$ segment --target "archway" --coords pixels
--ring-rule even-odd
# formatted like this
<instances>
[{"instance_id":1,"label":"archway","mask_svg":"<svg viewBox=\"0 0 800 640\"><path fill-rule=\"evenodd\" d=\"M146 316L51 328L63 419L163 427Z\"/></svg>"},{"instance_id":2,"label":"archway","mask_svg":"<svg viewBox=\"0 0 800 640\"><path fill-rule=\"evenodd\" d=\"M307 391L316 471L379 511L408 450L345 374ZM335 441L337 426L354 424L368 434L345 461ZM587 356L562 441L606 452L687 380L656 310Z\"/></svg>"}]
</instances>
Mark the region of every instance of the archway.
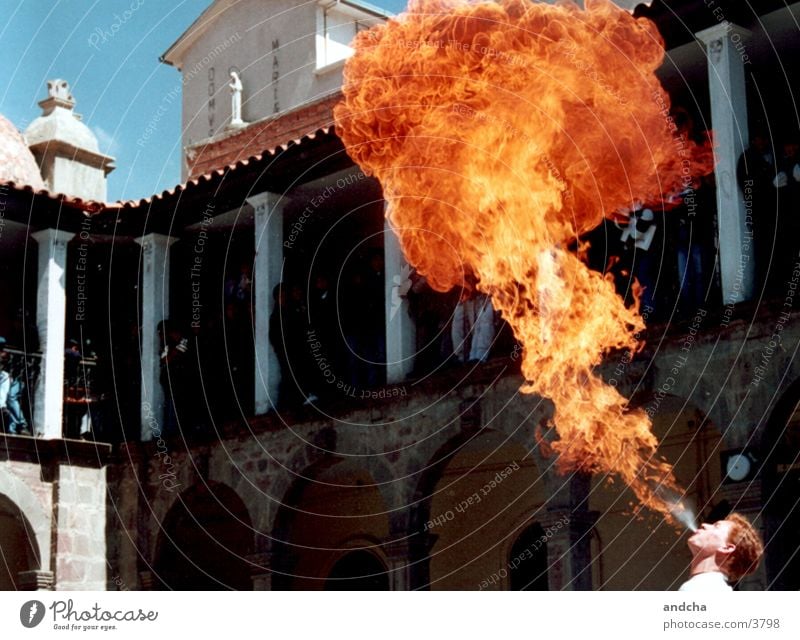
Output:
<instances>
[{"instance_id":1,"label":"archway","mask_svg":"<svg viewBox=\"0 0 800 640\"><path fill-rule=\"evenodd\" d=\"M161 589L180 590L252 590L252 584L247 556L253 553L254 534L248 512L243 502L233 490L222 484L213 483L190 489L179 496L165 518L155 565L156 573Z\"/></svg>"},{"instance_id":2,"label":"archway","mask_svg":"<svg viewBox=\"0 0 800 640\"><path fill-rule=\"evenodd\" d=\"M389 537L389 519L385 501L371 474L359 460L328 456L305 470L289 489L277 514L273 534L273 569L272 589L277 590L313 590L334 588L330 579L334 572L345 579L343 589L358 589L367 587L347 586L351 577L356 584L358 577L364 578L375 572L370 569L379 558L367 547L377 547ZM385 573L386 569L382 567L378 573ZM358 552L372 556L373 560ZM353 544L359 540L358 548Z\"/></svg>"},{"instance_id":3,"label":"archway","mask_svg":"<svg viewBox=\"0 0 800 640\"><path fill-rule=\"evenodd\" d=\"M486 429L468 434L460 434L443 445L426 467L427 471L421 479L416 498L419 505L414 516L414 524L428 542L429 549L419 548L414 561L426 571L417 575L417 580L424 578L427 582L415 584L415 588L477 590L493 575L500 574L503 581L492 582L494 588L507 588L508 553L514 539L522 529L522 525L516 526L512 523L524 523L547 502L547 493L544 479L527 448L504 433Z\"/></svg>"},{"instance_id":4,"label":"archway","mask_svg":"<svg viewBox=\"0 0 800 640\"><path fill-rule=\"evenodd\" d=\"M39 568L39 551L34 531L21 509L17 505L4 495L0 494L0 590L4 591L22 589L17 578L21 572L34 570Z\"/></svg>"},{"instance_id":5,"label":"archway","mask_svg":"<svg viewBox=\"0 0 800 640\"><path fill-rule=\"evenodd\" d=\"M357 550L348 553L338 560L333 567L325 584L325 590L330 591L372 591L389 590L389 582L387 569L375 554L362 550Z\"/></svg>"}]
</instances>

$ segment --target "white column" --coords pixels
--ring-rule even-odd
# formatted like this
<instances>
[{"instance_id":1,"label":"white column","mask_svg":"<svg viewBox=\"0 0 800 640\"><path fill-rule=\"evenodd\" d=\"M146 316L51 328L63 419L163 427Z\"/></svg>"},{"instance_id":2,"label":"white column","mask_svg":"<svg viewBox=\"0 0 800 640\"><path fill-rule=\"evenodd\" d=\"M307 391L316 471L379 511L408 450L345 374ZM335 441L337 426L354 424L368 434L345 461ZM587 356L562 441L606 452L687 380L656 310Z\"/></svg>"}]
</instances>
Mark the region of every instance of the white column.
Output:
<instances>
[{"instance_id":1,"label":"white column","mask_svg":"<svg viewBox=\"0 0 800 640\"><path fill-rule=\"evenodd\" d=\"M409 313L409 305L405 296L409 284L408 279L411 270L403 255L397 235L387 217L384 226L385 294L385 317L387 376L387 382L390 384L402 382L413 368L416 351L416 327Z\"/></svg>"},{"instance_id":2,"label":"white column","mask_svg":"<svg viewBox=\"0 0 800 640\"><path fill-rule=\"evenodd\" d=\"M141 437L142 441L149 441L163 429L164 411L164 393L159 381L160 371L160 346L157 328L158 323L169 317L169 287L170 271L169 248L177 238L155 233L151 233L135 240L142 246L142 267L141 322Z\"/></svg>"},{"instance_id":3,"label":"white column","mask_svg":"<svg viewBox=\"0 0 800 640\"><path fill-rule=\"evenodd\" d=\"M75 234L54 229L45 229L31 234L39 246L37 304L37 324L43 358L39 382L36 388L34 404L34 433L49 439L62 438L63 390L66 298L65 291L65 276L67 253L67 243Z\"/></svg>"},{"instance_id":4,"label":"white column","mask_svg":"<svg viewBox=\"0 0 800 640\"><path fill-rule=\"evenodd\" d=\"M278 359L269 339L269 319L274 307L273 288L281 282L283 267L283 211L290 200L284 196L268 192L265 192L246 199L255 211L255 258L253 284L254 288L255 394L255 414L259 415L267 412L276 405L278 397L278 387L280 380L280 367ZM301 227L297 233L303 233Z\"/></svg>"},{"instance_id":5,"label":"white column","mask_svg":"<svg viewBox=\"0 0 800 640\"><path fill-rule=\"evenodd\" d=\"M752 246L752 215L746 218L748 213L737 183L737 163L742 153L749 143L744 65L751 64L743 46L751 33L735 25L725 22L695 34L707 47L708 71L712 125L716 150L716 177L719 244L723 304L733 304L749 299L753 293L754 269Z\"/></svg>"}]
</instances>

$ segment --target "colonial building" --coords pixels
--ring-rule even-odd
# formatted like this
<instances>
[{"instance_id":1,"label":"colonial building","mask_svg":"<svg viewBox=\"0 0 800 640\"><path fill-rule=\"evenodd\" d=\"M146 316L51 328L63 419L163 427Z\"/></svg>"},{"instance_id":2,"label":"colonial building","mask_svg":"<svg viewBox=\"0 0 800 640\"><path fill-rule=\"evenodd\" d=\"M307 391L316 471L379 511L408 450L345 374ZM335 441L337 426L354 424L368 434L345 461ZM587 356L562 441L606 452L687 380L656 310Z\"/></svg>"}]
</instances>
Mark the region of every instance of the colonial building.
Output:
<instances>
[{"instance_id":1,"label":"colonial building","mask_svg":"<svg viewBox=\"0 0 800 640\"><path fill-rule=\"evenodd\" d=\"M67 85L55 80L24 140L11 123L0 119L3 158L1 237L4 297L0 333L29 376L31 435L6 435L0 467L0 546L6 561L2 588L120 589L674 589L685 576L690 557L683 537L659 519L637 512L631 491L603 477L557 474L554 462L537 444L535 430L553 414L548 400L520 393L519 347L500 329L488 362L453 367L442 354L449 328L426 320L420 308L452 305L444 294L420 293L386 220L382 188L349 160L332 122L353 34L389 17L359 0L307 3L215 0L161 58L183 75L184 182L169 191L136 201L105 203L105 177L114 165L75 116ZM602 375L651 415L661 448L703 519L738 510L755 519L767 542L766 562L740 588L798 588L797 510L800 365L794 356L800 337L793 270L770 291L749 258L750 206L737 184L737 162L749 145L748 128L772 124L788 137L796 77L798 4L658 0L626 7L657 22L669 49L659 75L670 93L700 128L715 130L717 161L710 208L715 240L703 248L715 265L708 289L718 292L677 321L667 311L647 328L644 352L609 358Z\"/></svg>"}]
</instances>

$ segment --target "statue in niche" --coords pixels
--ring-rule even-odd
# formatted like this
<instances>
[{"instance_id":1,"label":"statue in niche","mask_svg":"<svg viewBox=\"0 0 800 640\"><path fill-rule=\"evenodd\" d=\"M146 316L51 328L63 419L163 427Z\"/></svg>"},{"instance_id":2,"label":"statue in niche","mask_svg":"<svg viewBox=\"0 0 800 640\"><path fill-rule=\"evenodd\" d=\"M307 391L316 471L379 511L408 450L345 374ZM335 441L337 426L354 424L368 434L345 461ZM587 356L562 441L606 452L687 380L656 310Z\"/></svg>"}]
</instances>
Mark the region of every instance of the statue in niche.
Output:
<instances>
[{"instance_id":1,"label":"statue in niche","mask_svg":"<svg viewBox=\"0 0 800 640\"><path fill-rule=\"evenodd\" d=\"M231 118L230 127L242 126L245 124L241 116L242 97L243 86L241 80L237 71L233 70L230 73L230 81L229 86L231 93Z\"/></svg>"}]
</instances>

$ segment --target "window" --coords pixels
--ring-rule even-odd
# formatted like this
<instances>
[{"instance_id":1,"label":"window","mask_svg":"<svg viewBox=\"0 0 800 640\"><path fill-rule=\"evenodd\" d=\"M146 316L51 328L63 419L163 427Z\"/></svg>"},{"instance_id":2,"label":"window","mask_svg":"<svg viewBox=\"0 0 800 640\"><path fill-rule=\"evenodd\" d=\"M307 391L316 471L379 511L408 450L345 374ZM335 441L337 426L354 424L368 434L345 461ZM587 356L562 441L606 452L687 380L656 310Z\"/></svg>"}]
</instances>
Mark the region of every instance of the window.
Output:
<instances>
[{"instance_id":1,"label":"window","mask_svg":"<svg viewBox=\"0 0 800 640\"><path fill-rule=\"evenodd\" d=\"M368 29L379 21L370 15L351 6L336 2L332 3L328 2L318 5L317 14L316 51L316 72L324 72L331 69L340 67L346 59L354 52L350 45L353 39L358 32Z\"/></svg>"}]
</instances>

